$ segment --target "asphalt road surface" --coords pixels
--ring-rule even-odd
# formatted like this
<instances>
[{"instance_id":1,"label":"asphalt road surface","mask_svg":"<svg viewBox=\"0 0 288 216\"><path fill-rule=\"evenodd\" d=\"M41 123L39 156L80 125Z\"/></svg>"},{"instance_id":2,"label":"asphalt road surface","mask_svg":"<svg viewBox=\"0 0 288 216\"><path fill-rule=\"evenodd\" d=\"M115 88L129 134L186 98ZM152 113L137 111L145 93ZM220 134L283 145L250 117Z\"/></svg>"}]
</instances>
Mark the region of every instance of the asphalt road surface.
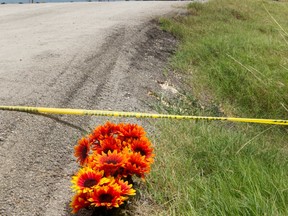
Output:
<instances>
[{"instance_id":1,"label":"asphalt road surface","mask_svg":"<svg viewBox=\"0 0 288 216\"><path fill-rule=\"evenodd\" d=\"M117 110L122 111L142 111L153 112L149 105L149 94L153 91L160 91L159 82L165 79L162 73L168 58L175 49L176 40L167 33L160 31L156 24L151 20L156 19L160 16L183 13L183 7L188 3L182 2L108 2L104 3L68 3L12 5L0 5L0 105L17 105ZM35 115L16 112L0 111L0 215L6 216L17 215L25 216L38 215L70 215L69 203L71 198L70 180L77 167L73 153L73 147L79 138L90 128L94 128L97 124L104 123L107 119L96 117L54 116ZM128 119L124 121L135 121Z\"/></svg>"}]
</instances>

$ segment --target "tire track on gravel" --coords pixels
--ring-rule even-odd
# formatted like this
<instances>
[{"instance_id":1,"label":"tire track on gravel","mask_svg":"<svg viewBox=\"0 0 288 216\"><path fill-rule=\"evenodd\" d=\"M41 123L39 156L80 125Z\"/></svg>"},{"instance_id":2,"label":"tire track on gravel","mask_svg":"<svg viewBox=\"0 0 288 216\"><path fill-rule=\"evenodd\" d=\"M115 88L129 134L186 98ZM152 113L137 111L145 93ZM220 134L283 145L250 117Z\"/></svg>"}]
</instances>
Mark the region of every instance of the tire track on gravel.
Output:
<instances>
[{"instance_id":1,"label":"tire track on gravel","mask_svg":"<svg viewBox=\"0 0 288 216\"><path fill-rule=\"evenodd\" d=\"M51 198L55 190L53 186L55 182L59 182L63 177L68 176L69 182L71 173L68 173L63 170L66 165L75 160L71 157L74 144L70 142L75 139L75 135L79 136L79 132L75 130L70 131L65 126L60 124L52 119L46 119L41 116L32 116L28 114L22 113L20 118L9 128L10 134L6 133L6 138L2 148L6 149L6 163L2 163L0 166L3 176L0 176L0 182L4 182L0 187L0 191L6 192L0 197L0 203L4 203L0 210L1 215L5 215L3 210L10 215L17 215L19 211L24 215L35 215L43 213L46 204ZM123 32L122 28L111 35L107 41L100 48L97 54L87 58L84 65L76 61L67 68L65 72L42 98L47 98L51 97L51 101L61 107L76 107L80 104L84 107L91 108L91 103L95 98L94 92L101 93L103 83L107 82L117 59L120 54L113 49L121 50ZM89 122L89 117L69 117L69 122L87 127L87 122ZM13 148L15 144L21 140L25 140L23 134L18 134L12 133L18 128L22 128L24 134L30 134L28 140L19 147ZM38 189L34 192L34 196L44 197L35 204L35 200L30 197L25 197L17 196L17 194L28 194L31 188ZM9 120L11 116L8 116L1 122L8 126L11 122ZM39 131L31 131L30 128L39 128ZM63 146L62 143L71 143L71 146ZM27 152L26 145L30 146L31 151ZM58 91L65 87L66 91L60 92ZM28 158L31 160L20 160L23 158ZM68 117L61 117L60 119L64 120ZM22 185L22 187L15 187L15 185ZM31 209L31 205L36 207ZM62 135L58 132L63 131ZM66 85L68 80L69 86Z\"/></svg>"}]
</instances>

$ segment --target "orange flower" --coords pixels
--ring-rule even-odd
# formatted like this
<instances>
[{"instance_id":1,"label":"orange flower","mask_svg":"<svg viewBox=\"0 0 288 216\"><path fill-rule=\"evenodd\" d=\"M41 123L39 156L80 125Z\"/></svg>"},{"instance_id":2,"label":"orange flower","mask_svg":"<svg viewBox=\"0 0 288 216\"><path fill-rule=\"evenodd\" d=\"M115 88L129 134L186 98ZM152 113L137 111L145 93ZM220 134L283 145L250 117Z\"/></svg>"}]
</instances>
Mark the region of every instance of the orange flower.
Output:
<instances>
[{"instance_id":1,"label":"orange flower","mask_svg":"<svg viewBox=\"0 0 288 216\"><path fill-rule=\"evenodd\" d=\"M145 156L143 156L139 153L131 153L128 162L126 165L126 172L128 175L132 175L134 174L138 176L139 177L144 178L144 173L149 173L150 171L150 166L149 162L146 161Z\"/></svg>"},{"instance_id":2,"label":"orange flower","mask_svg":"<svg viewBox=\"0 0 288 216\"><path fill-rule=\"evenodd\" d=\"M107 184L109 185L102 186L98 188L94 192L90 194L90 198L88 199L91 203L91 205L93 205L97 207L104 206L108 208L117 207L118 207L128 198L121 196L121 187L117 184Z\"/></svg>"},{"instance_id":3,"label":"orange flower","mask_svg":"<svg viewBox=\"0 0 288 216\"><path fill-rule=\"evenodd\" d=\"M125 139L126 141L130 139L139 139L145 135L145 131L144 131L143 127L139 126L136 124L119 124L119 130L120 134L119 135L123 138L121 139Z\"/></svg>"},{"instance_id":4,"label":"orange flower","mask_svg":"<svg viewBox=\"0 0 288 216\"><path fill-rule=\"evenodd\" d=\"M78 146L77 144L74 148L74 155L77 159L77 162L79 162L81 166L84 166L87 162L89 155L90 149L90 145L87 138L83 138L82 139L78 141Z\"/></svg>"},{"instance_id":5,"label":"orange flower","mask_svg":"<svg viewBox=\"0 0 288 216\"><path fill-rule=\"evenodd\" d=\"M135 191L132 187L133 185L131 184L129 185L128 181L124 182L124 180L118 179L116 179L115 181L119 186L120 184L121 190L121 194L122 196L129 195L135 195L136 193L136 189Z\"/></svg>"},{"instance_id":6,"label":"orange flower","mask_svg":"<svg viewBox=\"0 0 288 216\"><path fill-rule=\"evenodd\" d=\"M95 128L91 135L89 137L91 142L100 142L98 141L103 140L108 137L111 136L117 135L119 130L119 126L109 122L106 123L106 124L102 126L97 126L99 127Z\"/></svg>"},{"instance_id":7,"label":"orange flower","mask_svg":"<svg viewBox=\"0 0 288 216\"><path fill-rule=\"evenodd\" d=\"M104 173L104 171L95 171L89 167L85 167L81 169L80 169L78 173L74 176L72 177L72 181L71 181L73 184L72 189L75 191L84 193L91 192L92 192L95 187L101 185L110 181L108 178L103 177Z\"/></svg>"},{"instance_id":8,"label":"orange flower","mask_svg":"<svg viewBox=\"0 0 288 216\"><path fill-rule=\"evenodd\" d=\"M100 141L94 133L91 134L89 134L88 137L89 142L91 146L91 148L93 151L98 150L96 149L100 147Z\"/></svg>"},{"instance_id":9,"label":"orange flower","mask_svg":"<svg viewBox=\"0 0 288 216\"><path fill-rule=\"evenodd\" d=\"M134 140L131 144L131 150L136 153L140 153L142 155L140 156L145 156L146 160L150 162L153 162L153 158L151 158L155 155L153 153L152 155L153 149L151 146L151 144L147 138L142 138L138 140Z\"/></svg>"},{"instance_id":10,"label":"orange flower","mask_svg":"<svg viewBox=\"0 0 288 216\"><path fill-rule=\"evenodd\" d=\"M87 195L83 193L79 193L77 194L72 198L72 202L70 203L70 207L71 206L73 210L72 209L72 213L76 213L82 208L84 208L90 206L91 203L88 201L87 196Z\"/></svg>"},{"instance_id":11,"label":"orange flower","mask_svg":"<svg viewBox=\"0 0 288 216\"><path fill-rule=\"evenodd\" d=\"M121 150L121 140L117 139L113 137L109 137L101 141L100 142L100 147L96 149L96 152L99 154L101 154L103 151L106 155L109 151L113 152L115 150L118 152L122 151Z\"/></svg>"},{"instance_id":12,"label":"orange flower","mask_svg":"<svg viewBox=\"0 0 288 216\"><path fill-rule=\"evenodd\" d=\"M125 154L124 154L120 152L118 153L115 149L113 152L109 151L108 152L107 154L103 153L100 155L94 157L93 165L94 169L104 170L105 176L107 176L112 175L110 176L116 175L122 172L124 166L127 161Z\"/></svg>"}]
</instances>

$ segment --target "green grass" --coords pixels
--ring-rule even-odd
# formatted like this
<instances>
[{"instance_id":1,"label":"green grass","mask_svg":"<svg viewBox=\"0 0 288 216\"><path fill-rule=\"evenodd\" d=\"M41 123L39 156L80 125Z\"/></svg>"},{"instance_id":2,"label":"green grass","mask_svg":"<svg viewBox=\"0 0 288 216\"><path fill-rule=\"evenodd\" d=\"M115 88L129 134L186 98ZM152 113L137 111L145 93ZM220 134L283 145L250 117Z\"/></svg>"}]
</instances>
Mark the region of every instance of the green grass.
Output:
<instances>
[{"instance_id":1,"label":"green grass","mask_svg":"<svg viewBox=\"0 0 288 216\"><path fill-rule=\"evenodd\" d=\"M226 0L212 0L207 4L193 3L189 4L189 15L184 17L178 17L171 19L160 19L163 29L170 31L180 39L181 43L177 52L171 60L172 69L186 77L186 84L191 87L191 92L187 91L175 101L170 101L169 106L161 105L160 109L164 109L169 113L207 115L230 115L247 117L270 118L282 118L287 119L288 113L287 107L288 77L288 45L285 41L288 37L273 20L266 9L271 13L284 30L288 28L288 1ZM156 137L155 144L156 160L148 181L148 192L159 207L157 211L158 215L264 215L288 215L288 131L286 126L276 126L239 123L191 121L161 120L156 123L159 132Z\"/></svg>"},{"instance_id":2,"label":"green grass","mask_svg":"<svg viewBox=\"0 0 288 216\"><path fill-rule=\"evenodd\" d=\"M191 85L196 93L207 92L213 92L213 98L220 103L228 112L231 108L234 113L245 116L272 118L281 118L286 116L282 104L287 106L288 102L287 91L288 93L288 42L288 35L285 35L274 22L266 11L266 7L284 29L288 29L288 20L286 15L288 14L288 7L287 3L275 3L275 1L268 1L246 0L240 1L230 0L213 0L206 4L196 3L190 4L190 16L178 18L173 20L161 19L162 27L182 39L182 43L177 53L172 61L172 66L182 72L190 75L190 79L186 82Z\"/></svg>"},{"instance_id":3,"label":"green grass","mask_svg":"<svg viewBox=\"0 0 288 216\"><path fill-rule=\"evenodd\" d=\"M287 138L287 132L271 127L254 129L253 126L238 127L233 125L229 127L226 123L190 122L181 122L161 121L158 126L162 131L156 142L156 161L149 182L149 192L163 209L158 215L288 215L288 170L287 147L284 142Z\"/></svg>"}]
</instances>

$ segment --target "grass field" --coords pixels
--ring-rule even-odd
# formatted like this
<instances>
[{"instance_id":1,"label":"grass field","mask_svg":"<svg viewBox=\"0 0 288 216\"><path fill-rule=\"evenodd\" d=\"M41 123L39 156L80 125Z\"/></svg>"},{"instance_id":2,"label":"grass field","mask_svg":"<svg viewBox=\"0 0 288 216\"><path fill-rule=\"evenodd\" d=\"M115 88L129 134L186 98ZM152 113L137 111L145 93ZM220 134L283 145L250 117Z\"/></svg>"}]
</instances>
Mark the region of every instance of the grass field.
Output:
<instances>
[{"instance_id":1,"label":"grass field","mask_svg":"<svg viewBox=\"0 0 288 216\"><path fill-rule=\"evenodd\" d=\"M178 51L171 60L171 66L174 71L185 78L185 86L189 87L185 94L169 104L177 104L177 106L159 106L170 113L184 114L215 115L266 118L280 118L287 119L288 85L288 1L228 0L212 0L206 4L190 3L188 15L167 19L161 19L161 24L164 30L170 31L180 39L180 45ZM282 126L258 125L254 124L218 122L201 122L162 120L156 124L160 132L155 141L156 160L148 182L148 193L152 195L158 207L154 215L288 215L288 127Z\"/></svg>"}]
</instances>

